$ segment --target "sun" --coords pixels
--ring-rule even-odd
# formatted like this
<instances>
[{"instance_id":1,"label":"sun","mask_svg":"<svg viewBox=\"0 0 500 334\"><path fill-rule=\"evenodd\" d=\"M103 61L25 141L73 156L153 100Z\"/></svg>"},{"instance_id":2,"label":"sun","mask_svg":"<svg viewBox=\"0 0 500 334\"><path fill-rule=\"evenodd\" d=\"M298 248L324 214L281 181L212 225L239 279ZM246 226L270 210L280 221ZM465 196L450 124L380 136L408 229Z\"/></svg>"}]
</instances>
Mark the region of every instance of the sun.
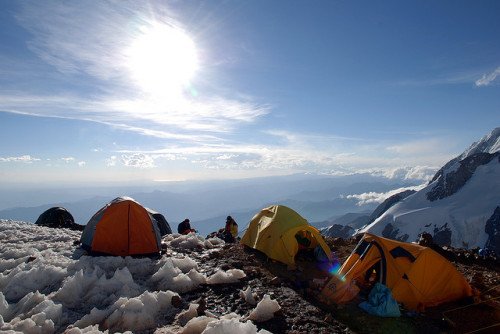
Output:
<instances>
[{"instance_id":1,"label":"sun","mask_svg":"<svg viewBox=\"0 0 500 334\"><path fill-rule=\"evenodd\" d=\"M185 32L178 28L163 24L140 26L137 36L133 41L127 51L127 66L131 73L133 79L144 92L156 95L167 95L180 93L189 83L198 68L197 50L193 41Z\"/></svg>"}]
</instances>

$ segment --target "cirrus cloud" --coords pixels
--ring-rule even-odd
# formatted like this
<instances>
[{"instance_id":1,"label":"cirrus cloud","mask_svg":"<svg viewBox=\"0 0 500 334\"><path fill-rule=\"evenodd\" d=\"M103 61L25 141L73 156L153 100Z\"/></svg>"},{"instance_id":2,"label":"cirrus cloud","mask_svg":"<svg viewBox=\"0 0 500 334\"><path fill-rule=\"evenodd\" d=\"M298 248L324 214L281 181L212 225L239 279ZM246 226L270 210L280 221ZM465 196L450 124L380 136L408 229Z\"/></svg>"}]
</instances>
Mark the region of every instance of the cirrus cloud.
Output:
<instances>
[{"instance_id":1,"label":"cirrus cloud","mask_svg":"<svg viewBox=\"0 0 500 334\"><path fill-rule=\"evenodd\" d=\"M479 79L475 82L476 86L488 86L493 83L500 74L500 67L497 67L492 73L486 74L485 74Z\"/></svg>"}]
</instances>

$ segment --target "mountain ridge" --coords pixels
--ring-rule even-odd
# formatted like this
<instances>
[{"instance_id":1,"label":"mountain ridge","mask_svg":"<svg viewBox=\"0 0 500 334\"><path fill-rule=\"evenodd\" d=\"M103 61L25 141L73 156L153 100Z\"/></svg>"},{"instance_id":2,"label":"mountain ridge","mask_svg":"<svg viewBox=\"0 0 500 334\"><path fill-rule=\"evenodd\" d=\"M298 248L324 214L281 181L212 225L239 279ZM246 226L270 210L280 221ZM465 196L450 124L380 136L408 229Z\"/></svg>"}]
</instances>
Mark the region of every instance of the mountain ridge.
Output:
<instances>
[{"instance_id":1,"label":"mountain ridge","mask_svg":"<svg viewBox=\"0 0 500 334\"><path fill-rule=\"evenodd\" d=\"M438 245L462 248L488 247L496 252L500 252L499 236L500 232L495 219L500 201L500 132L500 128L495 128L491 133L471 145L461 154L444 165L424 188L391 206L374 221L359 229L356 234L369 232L393 239L410 242L417 241L420 235L425 232L431 234ZM488 221L492 221L489 226L493 226L487 230L486 225Z\"/></svg>"}]
</instances>

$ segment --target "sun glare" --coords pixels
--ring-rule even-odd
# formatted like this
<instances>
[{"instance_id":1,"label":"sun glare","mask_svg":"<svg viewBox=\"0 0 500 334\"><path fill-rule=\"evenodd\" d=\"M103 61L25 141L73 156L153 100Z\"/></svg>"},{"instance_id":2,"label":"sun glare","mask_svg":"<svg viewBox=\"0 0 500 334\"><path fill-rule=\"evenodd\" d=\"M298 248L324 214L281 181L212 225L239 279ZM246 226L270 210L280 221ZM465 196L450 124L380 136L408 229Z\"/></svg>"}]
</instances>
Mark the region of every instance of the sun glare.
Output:
<instances>
[{"instance_id":1,"label":"sun glare","mask_svg":"<svg viewBox=\"0 0 500 334\"><path fill-rule=\"evenodd\" d=\"M140 27L138 36L131 45L127 53L128 59L128 66L131 72L133 78L141 88L145 92L156 95L160 94L165 95L178 94L184 89L189 89L189 81L197 70L198 64L196 49L194 43L188 35L182 31L172 26L159 25L143 26Z\"/></svg>"}]
</instances>

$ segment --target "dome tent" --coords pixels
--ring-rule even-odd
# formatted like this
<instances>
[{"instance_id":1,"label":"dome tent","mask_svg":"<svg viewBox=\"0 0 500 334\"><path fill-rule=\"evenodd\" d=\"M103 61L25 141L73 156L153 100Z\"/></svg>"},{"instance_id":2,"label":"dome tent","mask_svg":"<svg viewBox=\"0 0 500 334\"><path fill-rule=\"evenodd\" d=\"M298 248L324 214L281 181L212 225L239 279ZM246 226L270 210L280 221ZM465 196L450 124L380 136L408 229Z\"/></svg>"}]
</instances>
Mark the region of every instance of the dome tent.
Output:
<instances>
[{"instance_id":1,"label":"dome tent","mask_svg":"<svg viewBox=\"0 0 500 334\"><path fill-rule=\"evenodd\" d=\"M172 234L172 232L171 228L169 224L165 218L164 215L153 210L148 208L146 208L146 209L150 215L151 214L156 221L162 237L168 234Z\"/></svg>"},{"instance_id":2,"label":"dome tent","mask_svg":"<svg viewBox=\"0 0 500 334\"><path fill-rule=\"evenodd\" d=\"M159 254L161 250L161 234L157 222L147 209L129 197L118 197L99 210L89 221L83 232L80 240L82 244L82 248L88 251L92 254L100 254L124 256L139 255L152 255Z\"/></svg>"},{"instance_id":3,"label":"dome tent","mask_svg":"<svg viewBox=\"0 0 500 334\"><path fill-rule=\"evenodd\" d=\"M76 224L72 215L68 210L62 207L52 207L43 212L38 218L35 223L37 225L58 228L68 228L80 230L83 230L84 226Z\"/></svg>"},{"instance_id":4,"label":"dome tent","mask_svg":"<svg viewBox=\"0 0 500 334\"><path fill-rule=\"evenodd\" d=\"M354 281L360 284L367 281L367 277L373 275L374 282L380 283L388 287L392 292L392 296L398 303L403 303L405 308L411 310L423 310L427 307L437 306L442 303L453 301L472 295L472 290L466 280L450 262L438 253L427 247L383 238L366 232L355 249L339 270L338 274L334 274L321 293L323 297L337 304L342 304L354 298L360 290Z\"/></svg>"},{"instance_id":5,"label":"dome tent","mask_svg":"<svg viewBox=\"0 0 500 334\"><path fill-rule=\"evenodd\" d=\"M265 253L268 257L279 261L286 264L295 264L295 256L299 250L299 240L304 240L305 248L314 248L319 245L330 260L331 255L329 248L324 241L319 231L309 223L295 211L285 206L279 205L273 205L262 210L253 217L241 240L241 243Z\"/></svg>"}]
</instances>

